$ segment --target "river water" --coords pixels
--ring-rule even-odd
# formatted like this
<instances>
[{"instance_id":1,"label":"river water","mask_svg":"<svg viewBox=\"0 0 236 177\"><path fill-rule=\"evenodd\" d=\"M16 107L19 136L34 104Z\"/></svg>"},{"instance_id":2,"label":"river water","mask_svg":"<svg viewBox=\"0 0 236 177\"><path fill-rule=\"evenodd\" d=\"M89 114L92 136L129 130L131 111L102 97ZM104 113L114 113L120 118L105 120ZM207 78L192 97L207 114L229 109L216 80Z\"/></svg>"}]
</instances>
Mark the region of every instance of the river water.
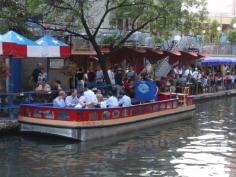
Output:
<instances>
[{"instance_id":1,"label":"river water","mask_svg":"<svg viewBox=\"0 0 236 177\"><path fill-rule=\"evenodd\" d=\"M218 177L231 177L236 176L236 97L229 97L224 99L211 100L206 102L198 103L195 117L192 119L136 132L123 135L118 138L112 138L86 143L80 143L53 137L18 135L5 135L0 138L0 177L69 177L104 176L111 177L134 176L174 176L205 177L209 176Z\"/></svg>"}]
</instances>

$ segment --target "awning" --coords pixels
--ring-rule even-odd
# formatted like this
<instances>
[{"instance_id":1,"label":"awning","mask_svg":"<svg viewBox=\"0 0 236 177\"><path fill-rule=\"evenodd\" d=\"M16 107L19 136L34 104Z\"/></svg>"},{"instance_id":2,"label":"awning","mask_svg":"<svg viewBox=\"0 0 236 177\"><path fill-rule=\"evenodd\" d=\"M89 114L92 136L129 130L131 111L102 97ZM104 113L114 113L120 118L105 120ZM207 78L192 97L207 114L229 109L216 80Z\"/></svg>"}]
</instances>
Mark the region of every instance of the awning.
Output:
<instances>
[{"instance_id":1,"label":"awning","mask_svg":"<svg viewBox=\"0 0 236 177\"><path fill-rule=\"evenodd\" d=\"M19 52L15 49L17 49L17 44L12 42L6 42L8 41L4 40L3 35L0 35L0 56L20 56L20 52Z\"/></svg>"},{"instance_id":2,"label":"awning","mask_svg":"<svg viewBox=\"0 0 236 177\"><path fill-rule=\"evenodd\" d=\"M198 54L197 53L182 51L180 51L181 55L181 57L185 57L185 58L193 60L193 59L197 59L198 58Z\"/></svg>"},{"instance_id":3,"label":"awning","mask_svg":"<svg viewBox=\"0 0 236 177\"><path fill-rule=\"evenodd\" d=\"M199 53L198 56L199 60L200 58L204 58L208 57L208 54L206 53Z\"/></svg>"},{"instance_id":4,"label":"awning","mask_svg":"<svg viewBox=\"0 0 236 177\"><path fill-rule=\"evenodd\" d=\"M146 52L145 56L151 63L155 63L159 60L164 58L164 52L158 49L146 48Z\"/></svg>"},{"instance_id":5,"label":"awning","mask_svg":"<svg viewBox=\"0 0 236 177\"><path fill-rule=\"evenodd\" d=\"M55 57L66 58L70 56L71 55L71 51L70 46L56 39L49 35L44 35L44 36L36 41L35 42L37 45L41 46L42 50L41 51L41 57Z\"/></svg>"},{"instance_id":6,"label":"awning","mask_svg":"<svg viewBox=\"0 0 236 177\"><path fill-rule=\"evenodd\" d=\"M39 50L38 49L39 46L33 41L29 39L28 39L21 35L13 31L10 31L6 33L2 36L3 41L6 42L11 43L11 45L15 47L13 53L14 56L19 57L25 57L23 58L30 57L41 57L38 55L37 54Z\"/></svg>"},{"instance_id":7,"label":"awning","mask_svg":"<svg viewBox=\"0 0 236 177\"><path fill-rule=\"evenodd\" d=\"M236 58L224 57L207 57L209 58L204 58L200 63L203 65L211 65L209 66L216 65L223 65L221 64L228 65L235 65L236 63Z\"/></svg>"}]
</instances>

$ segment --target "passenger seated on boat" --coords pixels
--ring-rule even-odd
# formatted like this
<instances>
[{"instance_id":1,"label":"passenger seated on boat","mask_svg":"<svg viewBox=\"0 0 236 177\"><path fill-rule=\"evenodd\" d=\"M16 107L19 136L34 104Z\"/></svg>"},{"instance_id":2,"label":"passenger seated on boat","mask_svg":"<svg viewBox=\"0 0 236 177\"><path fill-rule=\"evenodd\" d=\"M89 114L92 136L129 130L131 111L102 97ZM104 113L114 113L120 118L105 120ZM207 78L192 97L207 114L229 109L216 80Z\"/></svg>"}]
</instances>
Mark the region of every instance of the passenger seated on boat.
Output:
<instances>
[{"instance_id":1,"label":"passenger seated on boat","mask_svg":"<svg viewBox=\"0 0 236 177\"><path fill-rule=\"evenodd\" d=\"M108 108L112 108L120 106L119 105L118 100L113 94L110 90L108 93L109 97L106 101L106 104Z\"/></svg>"},{"instance_id":2,"label":"passenger seated on boat","mask_svg":"<svg viewBox=\"0 0 236 177\"><path fill-rule=\"evenodd\" d=\"M83 95L85 99L85 102L86 108L93 108L97 106L98 105L98 101L96 96L94 92L90 89L88 89L84 91Z\"/></svg>"},{"instance_id":3,"label":"passenger seated on boat","mask_svg":"<svg viewBox=\"0 0 236 177\"><path fill-rule=\"evenodd\" d=\"M61 90L60 92L59 90L59 93L57 97L53 100L53 106L56 107L65 107L66 105L64 100L66 96L66 95L65 91Z\"/></svg>"},{"instance_id":4,"label":"passenger seated on boat","mask_svg":"<svg viewBox=\"0 0 236 177\"><path fill-rule=\"evenodd\" d=\"M79 102L76 106L75 104L75 108L85 108L86 104L84 95L82 94L79 98Z\"/></svg>"},{"instance_id":5,"label":"passenger seated on boat","mask_svg":"<svg viewBox=\"0 0 236 177\"><path fill-rule=\"evenodd\" d=\"M79 103L79 101L77 89L74 89L69 97L68 95L65 100L66 106L73 107Z\"/></svg>"},{"instance_id":6,"label":"passenger seated on boat","mask_svg":"<svg viewBox=\"0 0 236 177\"><path fill-rule=\"evenodd\" d=\"M131 105L131 98L130 97L126 95L125 91L121 91L120 93L122 96L118 103L119 103L119 106L126 107Z\"/></svg>"}]
</instances>

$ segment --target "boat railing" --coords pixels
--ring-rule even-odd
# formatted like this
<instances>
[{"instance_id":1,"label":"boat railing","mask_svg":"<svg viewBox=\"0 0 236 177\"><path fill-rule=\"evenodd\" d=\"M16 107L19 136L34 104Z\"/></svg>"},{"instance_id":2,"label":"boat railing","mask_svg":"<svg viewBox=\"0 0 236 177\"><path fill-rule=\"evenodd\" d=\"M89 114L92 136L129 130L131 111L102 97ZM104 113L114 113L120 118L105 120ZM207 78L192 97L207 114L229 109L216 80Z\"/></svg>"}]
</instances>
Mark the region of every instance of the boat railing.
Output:
<instances>
[{"instance_id":1,"label":"boat railing","mask_svg":"<svg viewBox=\"0 0 236 177\"><path fill-rule=\"evenodd\" d=\"M52 102L53 99L58 95L58 91L54 90L50 91L29 91L25 92L9 93L0 93L0 117L3 118L18 119L19 109L20 104L24 104L41 103L47 103Z\"/></svg>"},{"instance_id":2,"label":"boat railing","mask_svg":"<svg viewBox=\"0 0 236 177\"><path fill-rule=\"evenodd\" d=\"M89 121L108 120L117 119L128 118L130 117L159 112L179 108L179 99L172 99L168 100L148 103L129 106L129 107L104 108L85 108L81 109L69 108L60 108L52 107L52 105L38 105L40 104L21 105L20 110L20 117L28 117L33 118L53 120L72 121L76 121L80 122ZM187 97L187 105L193 104L192 99L193 98Z\"/></svg>"}]
</instances>

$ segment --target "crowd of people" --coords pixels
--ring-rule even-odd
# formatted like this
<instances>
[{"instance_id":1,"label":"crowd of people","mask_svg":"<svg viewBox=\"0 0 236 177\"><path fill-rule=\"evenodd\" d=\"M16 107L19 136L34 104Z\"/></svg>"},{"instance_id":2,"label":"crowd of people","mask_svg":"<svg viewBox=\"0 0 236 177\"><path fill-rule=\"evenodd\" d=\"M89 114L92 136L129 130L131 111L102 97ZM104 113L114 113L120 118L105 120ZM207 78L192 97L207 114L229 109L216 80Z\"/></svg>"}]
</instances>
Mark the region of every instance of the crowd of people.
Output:
<instances>
[{"instance_id":1,"label":"crowd of people","mask_svg":"<svg viewBox=\"0 0 236 177\"><path fill-rule=\"evenodd\" d=\"M35 91L48 91L55 90L59 91L59 95L54 100L54 105L61 107L65 106L82 108L85 107L89 108L94 107L106 107L127 106L131 104L131 99L134 98L135 83L139 80L150 80L155 81L159 92L183 93L192 94L198 94L218 91L224 89L229 89L236 88L236 75L235 68L227 66L226 65L224 73L220 71L220 67L205 68L193 66L182 66L184 67L174 66L168 75L157 80L153 78L154 74L144 69L141 73L137 74L132 66L129 66L126 71L119 67L114 66L108 69L107 73L111 83L109 86L106 84L104 75L102 69L98 66L96 70L89 68L86 73L82 68L78 69L75 75L75 88L70 96L66 96L65 92L60 81L56 81L51 87L47 82L47 77L42 64L38 64L38 67L33 71L32 76L36 86Z\"/></svg>"},{"instance_id":2,"label":"crowd of people","mask_svg":"<svg viewBox=\"0 0 236 177\"><path fill-rule=\"evenodd\" d=\"M56 107L65 107L84 108L107 108L122 107L126 107L131 105L131 99L130 97L126 95L126 93L122 91L120 96L119 99L110 91L108 92L108 96L106 99L103 95L100 90L96 88L90 89L91 88L87 88L81 93L79 95L77 89L73 89L70 96L66 96L66 92L63 90L59 91L58 95L53 101L53 106Z\"/></svg>"},{"instance_id":3,"label":"crowd of people","mask_svg":"<svg viewBox=\"0 0 236 177\"><path fill-rule=\"evenodd\" d=\"M235 69L228 66L224 68L224 71L221 71L219 67L202 68L198 67L189 67L184 66L181 68L177 67L173 67L173 69L168 75L166 78L162 78L160 82L160 90L163 91L168 91L172 92L183 93L186 88L188 88L189 92L189 94L199 94L211 92L214 92L222 90L227 90L231 89L236 88L236 74Z\"/></svg>"}]
</instances>

